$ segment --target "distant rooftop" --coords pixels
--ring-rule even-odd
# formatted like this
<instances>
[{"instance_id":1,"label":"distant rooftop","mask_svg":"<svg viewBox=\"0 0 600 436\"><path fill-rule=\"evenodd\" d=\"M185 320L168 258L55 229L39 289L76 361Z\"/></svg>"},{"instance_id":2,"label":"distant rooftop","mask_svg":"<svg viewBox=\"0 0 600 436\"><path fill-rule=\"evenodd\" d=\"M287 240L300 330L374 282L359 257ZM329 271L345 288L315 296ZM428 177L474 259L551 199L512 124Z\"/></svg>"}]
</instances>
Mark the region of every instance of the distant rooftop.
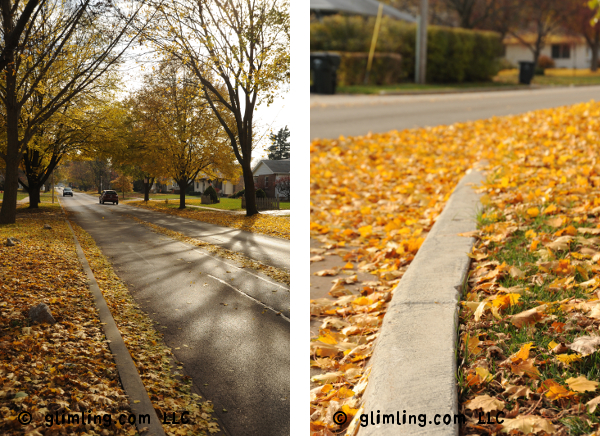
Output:
<instances>
[{"instance_id":1,"label":"distant rooftop","mask_svg":"<svg viewBox=\"0 0 600 436\"><path fill-rule=\"evenodd\" d=\"M315 12L328 14L333 13L343 13L370 16L377 16L380 1L372 0L310 0L310 9ZM411 22L416 22L416 18L410 14L398 10L388 5L384 4L382 14L396 19Z\"/></svg>"},{"instance_id":2,"label":"distant rooftop","mask_svg":"<svg viewBox=\"0 0 600 436\"><path fill-rule=\"evenodd\" d=\"M265 164L273 173L290 173L290 159L283 159L281 160L261 160L257 166L261 163Z\"/></svg>"}]
</instances>

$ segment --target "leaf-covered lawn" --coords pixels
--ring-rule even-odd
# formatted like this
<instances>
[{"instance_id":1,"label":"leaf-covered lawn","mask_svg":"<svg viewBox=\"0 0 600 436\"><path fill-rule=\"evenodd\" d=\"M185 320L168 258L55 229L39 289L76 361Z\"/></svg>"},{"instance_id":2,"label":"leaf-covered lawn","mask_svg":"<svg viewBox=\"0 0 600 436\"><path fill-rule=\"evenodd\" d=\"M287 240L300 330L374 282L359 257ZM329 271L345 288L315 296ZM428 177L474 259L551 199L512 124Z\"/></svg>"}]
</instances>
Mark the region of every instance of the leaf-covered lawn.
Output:
<instances>
[{"instance_id":1,"label":"leaf-covered lawn","mask_svg":"<svg viewBox=\"0 0 600 436\"><path fill-rule=\"evenodd\" d=\"M59 206L55 205L32 211L20 207L16 225L0 226L0 239L4 242L7 237L15 237L23 241L13 247L0 246L0 373L0 434L60 434L64 432L78 434L110 434L127 435L136 434L135 426L115 422L116 418L130 410L128 400L120 385L118 373L106 341L85 276L79 262L71 232L67 226ZM136 306L133 300L89 235L74 225L80 242L155 407L164 411L189 410L192 424L165 429L168 434L175 434L180 428L193 434L207 434L218 429L210 415L213 406L190 393L189 380L176 380L169 366L171 352L162 342L160 333L155 332L149 319ZM78 413L85 410L101 415L108 414L112 416L111 426L100 425L62 424L47 428L46 414ZM30 325L28 318L29 307L45 301L58 322L54 325ZM20 412L31 412L32 423L26 426L19 424L16 418ZM42 229L48 223L53 229Z\"/></svg>"},{"instance_id":2,"label":"leaf-covered lawn","mask_svg":"<svg viewBox=\"0 0 600 436\"><path fill-rule=\"evenodd\" d=\"M468 293L464 297L461 313L460 397L464 413L475 416L479 412L504 413L503 431L511 429L562 435L585 435L600 431L600 422L596 410L600 397L597 387L600 381L599 327L600 323L600 237L600 167L597 162L598 150L600 105L594 104L531 114L525 124L516 125L503 143L507 159L494 161L496 165L483 189L485 209L479 219L480 239L473 251ZM471 422L465 430L469 434L488 434L492 426L478 426Z\"/></svg>"},{"instance_id":3,"label":"leaf-covered lawn","mask_svg":"<svg viewBox=\"0 0 600 436\"><path fill-rule=\"evenodd\" d=\"M76 254L72 235L59 211L19 215L16 225L0 226L0 293L2 297L0 301L0 434L26 434L37 429L46 432L44 416L49 413L94 409L117 416L129 409L128 401L120 385L114 362L106 342L85 277ZM47 324L30 325L27 314L31 307L43 302L47 304L58 323L53 326ZM20 412L31 412L33 422L25 427L15 419ZM107 429L117 434L128 434L134 427L128 424L119 429L113 425ZM23 242L13 247L7 247L3 244L7 237L16 237ZM93 424L90 429L100 433L105 427ZM86 431L84 426L68 426L78 432ZM43 229L44 224L51 224L52 230Z\"/></svg>"},{"instance_id":4,"label":"leaf-covered lawn","mask_svg":"<svg viewBox=\"0 0 600 436\"><path fill-rule=\"evenodd\" d=\"M286 239L290 239L290 219L286 217L277 217L260 214L249 217L242 215L191 208L187 208L183 210L178 210L178 204L158 202L150 202L146 203L141 201L139 202L130 202L126 204L171 214L201 221L213 224L235 228L247 231Z\"/></svg>"},{"instance_id":5,"label":"leaf-covered lawn","mask_svg":"<svg viewBox=\"0 0 600 436\"><path fill-rule=\"evenodd\" d=\"M423 241L456 184L468 169L481 160L489 161L488 169L496 178L483 200L496 208L485 213L487 221L497 211L491 232L498 238L495 248L505 245L509 236L525 238L528 228L521 228L526 221L546 214L549 203L556 202L556 214L568 216L567 207L578 212L551 232L543 227L526 236L539 239L535 252L569 233L554 234L572 224L578 237L591 238L589 233L579 233L578 227L596 227L597 221L591 210L600 204L594 195L599 168L596 163L599 138L600 104L591 103L481 121L332 140L316 140L311 145L311 236L322 243L322 249L313 250L314 258L344 250L345 272L362 271L376 274L380 280L364 283L360 295L352 295L343 285L357 279L353 276L334 282L330 294L333 298L311 301L311 316L322 321L320 335L311 341L311 365L325 372L311 381L322 384L311 391L311 429L314 434L325 435L342 430L355 434L369 371L365 368L393 290ZM540 353L539 361L546 361L548 340L538 343L536 338L547 337L548 333L519 337L520 347L531 341L537 348L528 349L501 369L493 354L497 346L505 359L520 351L514 345L505 350L502 340L487 332L498 314L503 320L496 323L506 329L512 325L506 316L518 308L513 303L529 303L524 309L543 306L554 293L559 301L583 296L577 283L595 279L593 253L578 252L571 256L550 247L553 255L543 261L549 264L542 283L558 285L562 292L534 294L530 297L502 296L489 303L483 319L491 324L478 324L480 354L465 361L459 372L463 404L477 395L487 395L512 407L515 403L506 400L514 391L498 396L500 385L506 381L517 387L528 385L529 358ZM596 429L597 418L583 417L569 404L548 400L547 393L559 390L550 382L543 385L544 375L528 388L539 393L528 398L545 404L536 408L524 399L522 413L511 418L534 416L542 418L551 405L561 404L551 423L560 431L568 425L569 431ZM581 358L588 366L576 373L561 367L552 374L552 380L570 392L576 390L567 383L568 378L576 378L575 386L589 386L579 375L596 382L599 378L592 369L594 358ZM506 422L505 431L514 428L549 428L546 422L532 418ZM355 419L341 428L333 423L333 413L341 409ZM528 277L541 275L535 259L526 260L536 268L514 265ZM596 396L588 392L557 399L586 401ZM466 377L486 379L477 386L464 390ZM562 310L589 318L584 305ZM484 289L469 298L472 306L488 296ZM559 305L545 305L540 319L550 316ZM491 276L508 258L487 266ZM515 259L519 258L517 247L523 242L515 241L509 249ZM553 340L571 344L572 336L557 335ZM497 402L480 398L486 410ZM590 269L586 278L580 275L586 261ZM501 267L497 280L511 273ZM577 322L556 318L567 325L578 326ZM320 275L334 275L337 271L320 271ZM561 304L578 305L576 301L568 300ZM484 430L469 427L470 434ZM503 212L509 216L503 228ZM590 325L598 325L582 323L591 335ZM506 227L516 229L506 235ZM593 251L600 246L584 246ZM508 189L513 197L503 196ZM501 292L497 286L491 294ZM539 370L540 364L530 361ZM514 362L521 367L510 368Z\"/></svg>"}]
</instances>

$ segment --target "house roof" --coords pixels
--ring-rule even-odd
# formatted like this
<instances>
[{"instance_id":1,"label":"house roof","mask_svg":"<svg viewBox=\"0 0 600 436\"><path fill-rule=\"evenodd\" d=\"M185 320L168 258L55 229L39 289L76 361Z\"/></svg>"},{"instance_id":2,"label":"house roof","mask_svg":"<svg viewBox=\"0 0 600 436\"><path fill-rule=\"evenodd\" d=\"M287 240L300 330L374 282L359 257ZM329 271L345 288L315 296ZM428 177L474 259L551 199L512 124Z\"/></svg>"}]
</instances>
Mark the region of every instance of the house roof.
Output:
<instances>
[{"instance_id":1,"label":"house roof","mask_svg":"<svg viewBox=\"0 0 600 436\"><path fill-rule=\"evenodd\" d=\"M547 36L545 43L546 45L557 44L581 44L585 43L585 39L582 37L570 35L551 34ZM519 39L512 35L509 35L504 38L503 43L506 45L522 45L522 43ZM525 33L520 35L521 39L530 44L534 44L537 38L537 35L532 33Z\"/></svg>"},{"instance_id":2,"label":"house roof","mask_svg":"<svg viewBox=\"0 0 600 436\"><path fill-rule=\"evenodd\" d=\"M274 173L290 173L290 159L283 159L281 160L261 160L253 169L253 173L262 163Z\"/></svg>"},{"instance_id":3,"label":"house roof","mask_svg":"<svg viewBox=\"0 0 600 436\"><path fill-rule=\"evenodd\" d=\"M335 13L339 12L359 15L376 16L378 15L379 2L375 0L310 0L310 7L311 11L323 12L328 13L334 12ZM416 18L409 14L398 10L388 5L384 5L382 14L397 19L410 22L416 22Z\"/></svg>"}]
</instances>

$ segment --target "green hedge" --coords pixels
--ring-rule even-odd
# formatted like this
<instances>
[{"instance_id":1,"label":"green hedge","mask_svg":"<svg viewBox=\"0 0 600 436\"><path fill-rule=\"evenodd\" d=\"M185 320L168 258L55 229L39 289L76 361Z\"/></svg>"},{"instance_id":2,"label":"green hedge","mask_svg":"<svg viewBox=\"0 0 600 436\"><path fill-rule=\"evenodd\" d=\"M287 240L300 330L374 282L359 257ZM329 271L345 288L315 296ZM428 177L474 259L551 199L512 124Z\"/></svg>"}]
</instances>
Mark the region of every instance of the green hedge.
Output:
<instances>
[{"instance_id":1,"label":"green hedge","mask_svg":"<svg viewBox=\"0 0 600 436\"><path fill-rule=\"evenodd\" d=\"M428 53L427 82L447 83L490 80L499 70L498 58L502 55L502 45L500 35L494 32L470 30L437 26L428 26ZM311 23L310 36L311 51L369 52L375 18L365 19L361 17L329 16L318 22ZM404 80L414 80L416 25L387 18L383 18L376 48L376 53L396 53L400 55L402 64L400 76ZM377 66L377 72L374 64L372 74L375 78L383 75L388 65L384 63Z\"/></svg>"},{"instance_id":2,"label":"green hedge","mask_svg":"<svg viewBox=\"0 0 600 436\"><path fill-rule=\"evenodd\" d=\"M402 57L396 53L375 53L373 58L371 72L369 78L369 84L385 85L389 85L397 83L403 79L402 70ZM337 72L338 83L340 86L355 85L363 85L368 61L368 53L363 53L341 52L340 65Z\"/></svg>"}]
</instances>

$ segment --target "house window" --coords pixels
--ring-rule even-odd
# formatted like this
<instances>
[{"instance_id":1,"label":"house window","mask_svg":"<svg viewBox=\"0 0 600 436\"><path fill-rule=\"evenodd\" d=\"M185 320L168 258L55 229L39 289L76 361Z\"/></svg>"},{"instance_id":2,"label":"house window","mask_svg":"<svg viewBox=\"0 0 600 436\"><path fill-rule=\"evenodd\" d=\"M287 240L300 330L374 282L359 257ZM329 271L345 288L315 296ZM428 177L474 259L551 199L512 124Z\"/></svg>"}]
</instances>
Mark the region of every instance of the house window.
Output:
<instances>
[{"instance_id":1,"label":"house window","mask_svg":"<svg viewBox=\"0 0 600 436\"><path fill-rule=\"evenodd\" d=\"M269 185L269 178L267 175L265 178L265 186L268 187Z\"/></svg>"},{"instance_id":2,"label":"house window","mask_svg":"<svg viewBox=\"0 0 600 436\"><path fill-rule=\"evenodd\" d=\"M569 59L570 57L570 45L568 44L553 44L551 48L552 54L552 58L555 59Z\"/></svg>"}]
</instances>

